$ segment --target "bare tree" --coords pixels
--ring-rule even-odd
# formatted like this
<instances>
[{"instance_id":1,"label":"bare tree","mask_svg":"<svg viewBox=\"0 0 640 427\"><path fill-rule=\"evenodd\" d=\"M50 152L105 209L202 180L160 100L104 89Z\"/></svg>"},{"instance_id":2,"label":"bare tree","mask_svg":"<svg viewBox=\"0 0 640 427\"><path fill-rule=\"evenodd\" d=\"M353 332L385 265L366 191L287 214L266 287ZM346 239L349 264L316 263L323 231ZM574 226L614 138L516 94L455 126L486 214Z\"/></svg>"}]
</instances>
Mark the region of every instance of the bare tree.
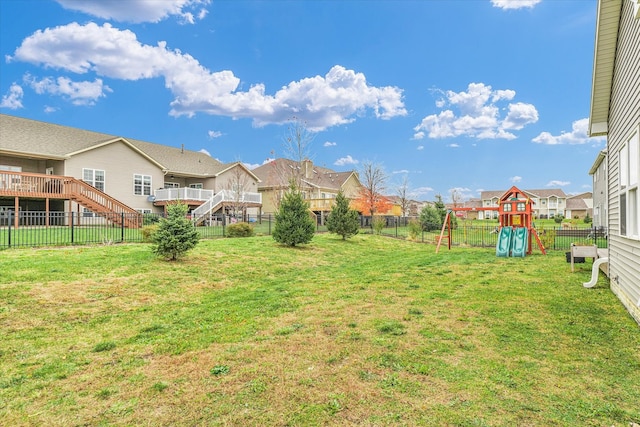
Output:
<instances>
[{"instance_id":1,"label":"bare tree","mask_svg":"<svg viewBox=\"0 0 640 427\"><path fill-rule=\"evenodd\" d=\"M307 191L309 186L303 182L309 171L305 170L310 166L310 147L316 135L307 128L306 123L295 117L294 116L290 121L284 139L284 160L278 161L275 157L275 152L271 153L274 159L272 162L273 169L270 173L270 181L274 183L273 200L274 206L277 208L282 200L283 196L292 183L302 192Z\"/></svg>"},{"instance_id":2,"label":"bare tree","mask_svg":"<svg viewBox=\"0 0 640 427\"><path fill-rule=\"evenodd\" d=\"M463 196L461 192L460 192L458 188L454 188L450 190L450 198L452 202L454 208L456 208L462 205L463 203Z\"/></svg>"},{"instance_id":3,"label":"bare tree","mask_svg":"<svg viewBox=\"0 0 640 427\"><path fill-rule=\"evenodd\" d=\"M293 168L289 173L286 182L293 179L298 189L304 191L305 186L303 181L307 173L305 168L307 159L311 161L310 148L315 136L307 127L305 122L300 120L294 116L287 127L287 131L284 142L284 149L285 155L288 159L292 160L295 164Z\"/></svg>"},{"instance_id":4,"label":"bare tree","mask_svg":"<svg viewBox=\"0 0 640 427\"><path fill-rule=\"evenodd\" d=\"M389 206L389 201L383 194L386 190L387 175L381 165L366 160L362 165L360 172L360 179L362 187L357 203L362 211L366 214L373 216L378 211Z\"/></svg>"},{"instance_id":5,"label":"bare tree","mask_svg":"<svg viewBox=\"0 0 640 427\"><path fill-rule=\"evenodd\" d=\"M226 185L226 190L228 190L232 198L233 199L229 202L230 212L231 215L236 218L240 216L244 217L247 206L247 202L245 200L245 194L250 187L250 182L248 174L241 165L240 162L236 162L236 164L231 170L231 176Z\"/></svg>"},{"instance_id":6,"label":"bare tree","mask_svg":"<svg viewBox=\"0 0 640 427\"><path fill-rule=\"evenodd\" d=\"M409 198L409 183L408 176L404 175L401 183L396 189L396 194L398 198L399 205L400 205L403 217L406 217L411 205L411 201Z\"/></svg>"}]
</instances>

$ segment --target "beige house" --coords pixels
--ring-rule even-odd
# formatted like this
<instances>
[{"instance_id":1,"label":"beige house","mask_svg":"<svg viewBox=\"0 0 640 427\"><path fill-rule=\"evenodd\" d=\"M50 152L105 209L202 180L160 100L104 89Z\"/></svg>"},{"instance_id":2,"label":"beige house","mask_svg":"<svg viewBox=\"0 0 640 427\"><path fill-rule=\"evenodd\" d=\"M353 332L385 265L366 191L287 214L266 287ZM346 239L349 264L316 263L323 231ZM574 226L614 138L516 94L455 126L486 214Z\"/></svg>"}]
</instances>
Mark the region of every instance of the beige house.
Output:
<instances>
[{"instance_id":1,"label":"beige house","mask_svg":"<svg viewBox=\"0 0 640 427\"><path fill-rule=\"evenodd\" d=\"M552 218L558 215L566 216L567 198L569 197L560 189L544 189L540 190L522 190L533 202L533 207L534 217L542 219ZM505 192L503 189L498 191L482 191L480 197L483 209L491 207L496 208L501 197ZM478 215L478 219L482 219L497 218L498 214L497 210L495 211L479 211Z\"/></svg>"},{"instance_id":2,"label":"beige house","mask_svg":"<svg viewBox=\"0 0 640 427\"><path fill-rule=\"evenodd\" d=\"M586 192L571 196L566 199L566 205L565 214L566 218L584 220L588 214L592 219L593 215L593 196L591 192Z\"/></svg>"},{"instance_id":3,"label":"beige house","mask_svg":"<svg viewBox=\"0 0 640 427\"><path fill-rule=\"evenodd\" d=\"M606 153L600 153L590 171L594 177L594 192L597 174L598 188L602 189L609 238L608 255L610 287L637 322L640 323L640 197L639 193L640 167L640 0L599 0L598 5L590 113L589 132L591 136L607 136Z\"/></svg>"},{"instance_id":4,"label":"beige house","mask_svg":"<svg viewBox=\"0 0 640 427\"><path fill-rule=\"evenodd\" d=\"M241 204L244 213L251 209L258 213L262 203L257 188L259 179L241 163L222 164L207 154L126 138L1 114L0 122L0 211L78 212L87 215L97 214L106 217L105 213L141 213L162 212L167 203L179 200L188 204L192 210L202 216Z\"/></svg>"},{"instance_id":5,"label":"beige house","mask_svg":"<svg viewBox=\"0 0 640 427\"><path fill-rule=\"evenodd\" d=\"M592 177L593 185L593 223L594 227L608 227L608 206L607 169L607 164L606 160L607 152L606 150L602 150L597 157L589 172Z\"/></svg>"},{"instance_id":6,"label":"beige house","mask_svg":"<svg viewBox=\"0 0 640 427\"><path fill-rule=\"evenodd\" d=\"M252 170L259 180L258 189L262 196L263 203L262 208L264 213L271 214L276 212L280 201L289 187L291 178L298 181L304 198L309 202L311 210L320 216L322 222L325 215L329 213L334 203L334 199L341 189L346 197L353 200L358 196L361 186L357 173L353 171L345 172L337 172L333 170L315 165L309 159L300 163L289 159L279 158Z\"/></svg>"}]
</instances>

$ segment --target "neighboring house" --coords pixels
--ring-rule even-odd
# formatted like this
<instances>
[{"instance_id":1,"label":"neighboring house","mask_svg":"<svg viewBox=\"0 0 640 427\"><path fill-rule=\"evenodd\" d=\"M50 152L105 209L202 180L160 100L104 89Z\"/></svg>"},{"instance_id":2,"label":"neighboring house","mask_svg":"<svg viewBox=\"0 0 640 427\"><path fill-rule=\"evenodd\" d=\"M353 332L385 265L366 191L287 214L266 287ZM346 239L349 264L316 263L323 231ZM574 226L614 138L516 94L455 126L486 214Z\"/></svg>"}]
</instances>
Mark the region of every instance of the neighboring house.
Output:
<instances>
[{"instance_id":1,"label":"neighboring house","mask_svg":"<svg viewBox=\"0 0 640 427\"><path fill-rule=\"evenodd\" d=\"M447 204L446 207L449 210L453 210L458 218L461 218L469 220L481 219L486 217L487 213L479 209L483 207L482 200L477 198L471 199L454 204ZM461 208L465 210L458 210L457 209Z\"/></svg>"},{"instance_id":2,"label":"neighboring house","mask_svg":"<svg viewBox=\"0 0 640 427\"><path fill-rule=\"evenodd\" d=\"M271 161L251 171L259 179L258 190L262 196L262 207L263 213L272 214L276 212L284 194L289 188L291 179L300 182L301 190L304 197L310 205L310 209L320 217L321 223L324 223L324 217L330 212L337 194L341 189L347 198L353 200L357 198L361 188L361 184L357 173L353 171L345 172L339 172L326 168L317 166L310 160L305 160L301 163L289 159L279 158Z\"/></svg>"},{"instance_id":3,"label":"neighboring house","mask_svg":"<svg viewBox=\"0 0 640 427\"><path fill-rule=\"evenodd\" d=\"M589 128L590 136L607 136L606 156L599 155L591 170L603 172L606 178L606 206L608 221L608 250L610 287L640 325L640 197L639 193L640 167L640 2L636 0L599 0L598 5Z\"/></svg>"},{"instance_id":4,"label":"neighboring house","mask_svg":"<svg viewBox=\"0 0 640 427\"><path fill-rule=\"evenodd\" d=\"M545 219L552 218L558 215L566 216L566 208L567 196L562 189L544 189L540 190L522 190L524 194L528 196L533 202L533 212L535 218ZM497 208L500 198L506 191L481 191L482 208L486 208L490 207ZM498 213L496 209L495 211L479 211L479 219L494 219L498 217Z\"/></svg>"},{"instance_id":5,"label":"neighboring house","mask_svg":"<svg viewBox=\"0 0 640 427\"><path fill-rule=\"evenodd\" d=\"M566 205L565 216L570 219L585 219L589 214L589 217L593 217L593 197L591 192L587 192L571 196L566 199Z\"/></svg>"},{"instance_id":6,"label":"neighboring house","mask_svg":"<svg viewBox=\"0 0 640 427\"><path fill-rule=\"evenodd\" d=\"M593 227L608 227L608 218L607 214L608 210L607 166L606 158L607 156L607 150L601 150L588 173L592 176L593 184Z\"/></svg>"},{"instance_id":7,"label":"neighboring house","mask_svg":"<svg viewBox=\"0 0 640 427\"><path fill-rule=\"evenodd\" d=\"M241 190L244 210L254 208L258 213L261 202L257 190L258 178L241 163L223 164L206 154L132 139L0 114L0 209L5 211L80 212L84 215L111 213L141 213L162 212L167 203L178 200L185 202L194 210L211 201L218 201L206 212L227 209L238 204L238 192L233 193L227 190Z\"/></svg>"}]
</instances>

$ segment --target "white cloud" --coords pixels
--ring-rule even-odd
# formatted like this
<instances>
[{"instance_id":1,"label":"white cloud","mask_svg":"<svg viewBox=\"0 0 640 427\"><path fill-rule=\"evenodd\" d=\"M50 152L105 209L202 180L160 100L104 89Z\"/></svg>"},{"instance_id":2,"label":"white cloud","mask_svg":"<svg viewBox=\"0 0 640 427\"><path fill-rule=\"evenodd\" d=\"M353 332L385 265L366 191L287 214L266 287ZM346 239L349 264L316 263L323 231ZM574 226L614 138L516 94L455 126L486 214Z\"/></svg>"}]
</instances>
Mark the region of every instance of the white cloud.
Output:
<instances>
[{"instance_id":1,"label":"white cloud","mask_svg":"<svg viewBox=\"0 0 640 427\"><path fill-rule=\"evenodd\" d=\"M243 161L243 165L248 168L246 169L252 170L260 166L261 166L261 164L257 164L245 163Z\"/></svg>"},{"instance_id":2,"label":"white cloud","mask_svg":"<svg viewBox=\"0 0 640 427\"><path fill-rule=\"evenodd\" d=\"M414 127L414 139L422 139L426 134L431 138L445 138L461 136L473 137L480 139L516 139L515 135L507 130L519 130L529 124L537 122L538 114L534 105L520 102L510 103L506 106L507 113L505 118L501 118L500 111L505 108L498 104L514 99L516 93L512 90L492 90L491 86L480 83L470 83L466 92L459 92L447 91L442 93L443 97L436 101L436 106L442 109L448 107L437 114L426 116L418 126Z\"/></svg>"},{"instance_id":3,"label":"white cloud","mask_svg":"<svg viewBox=\"0 0 640 427\"><path fill-rule=\"evenodd\" d=\"M211 155L209 151L203 148L204 149L200 149L199 152L202 153L203 153L211 157Z\"/></svg>"},{"instance_id":4,"label":"white cloud","mask_svg":"<svg viewBox=\"0 0 640 427\"><path fill-rule=\"evenodd\" d=\"M550 145L573 144L571 145L579 144L583 144L591 142L600 143L604 141L606 137L596 137L590 138L588 135L588 117L572 122L572 129L570 132L562 131L559 135L555 136L548 132L542 132L536 137L532 139L532 142Z\"/></svg>"},{"instance_id":5,"label":"white cloud","mask_svg":"<svg viewBox=\"0 0 640 427\"><path fill-rule=\"evenodd\" d=\"M255 126L286 123L293 115L304 121L311 132L352 122L367 110L372 111L377 119L386 119L407 115L402 98L402 90L396 87L376 87L368 85L364 75L335 64L325 76L317 76L292 82L271 95L266 94L265 84L255 84L246 91L237 91L241 80L228 70L212 72L205 68L194 58L177 50L169 50L164 41L155 46L141 44L132 31L116 29L107 23L101 26L94 23L83 25L72 23L67 25L38 31L23 40L9 61L22 61L80 74L91 72L113 79L134 80L164 77L165 86L174 95L170 115L177 116L204 113L235 118L251 118Z\"/></svg>"},{"instance_id":6,"label":"white cloud","mask_svg":"<svg viewBox=\"0 0 640 427\"><path fill-rule=\"evenodd\" d=\"M0 108L6 108L14 110L18 109L23 108L22 101L23 96L24 92L21 86L15 83L10 86L8 93L3 96L0 102Z\"/></svg>"},{"instance_id":7,"label":"white cloud","mask_svg":"<svg viewBox=\"0 0 640 427\"><path fill-rule=\"evenodd\" d=\"M193 12L194 10L198 19L203 19L208 12L204 7L210 4L210 0L127 0L125 4L122 0L57 0L64 8L82 12L99 18L137 23L142 22L158 22L170 16L178 16L181 22L193 24L195 20Z\"/></svg>"},{"instance_id":8,"label":"white cloud","mask_svg":"<svg viewBox=\"0 0 640 427\"><path fill-rule=\"evenodd\" d=\"M218 131L209 130L208 133L208 137L211 139L217 138L222 136L223 134L222 132Z\"/></svg>"},{"instance_id":9,"label":"white cloud","mask_svg":"<svg viewBox=\"0 0 640 427\"><path fill-rule=\"evenodd\" d=\"M450 199L453 192L455 192L460 196L461 200L462 201L467 200L473 198L473 194L474 194L473 190L470 189L465 187L455 187L448 190L449 198ZM451 202L453 201L452 199Z\"/></svg>"},{"instance_id":10,"label":"white cloud","mask_svg":"<svg viewBox=\"0 0 640 427\"><path fill-rule=\"evenodd\" d=\"M326 141L323 145L325 147L330 147L335 146L338 144L335 142Z\"/></svg>"},{"instance_id":11,"label":"white cloud","mask_svg":"<svg viewBox=\"0 0 640 427\"><path fill-rule=\"evenodd\" d=\"M517 102L519 103L509 104L508 109L508 113L502 125L504 129L508 129L519 130L528 124L538 122L538 113L534 105Z\"/></svg>"},{"instance_id":12,"label":"white cloud","mask_svg":"<svg viewBox=\"0 0 640 427\"><path fill-rule=\"evenodd\" d=\"M334 162L334 165L339 166L349 165L352 164L357 164L360 162L357 160L352 158L350 154L345 157L340 158Z\"/></svg>"},{"instance_id":13,"label":"white cloud","mask_svg":"<svg viewBox=\"0 0 640 427\"><path fill-rule=\"evenodd\" d=\"M507 10L508 9L532 8L543 0L491 0L492 6L500 8Z\"/></svg>"},{"instance_id":14,"label":"white cloud","mask_svg":"<svg viewBox=\"0 0 640 427\"><path fill-rule=\"evenodd\" d=\"M449 144L449 147L453 148L457 148L460 147L459 144L455 143L451 143L453 144Z\"/></svg>"},{"instance_id":15,"label":"white cloud","mask_svg":"<svg viewBox=\"0 0 640 427\"><path fill-rule=\"evenodd\" d=\"M409 172L408 170L404 169L403 170L393 171L392 170L392 174L408 174Z\"/></svg>"},{"instance_id":16,"label":"white cloud","mask_svg":"<svg viewBox=\"0 0 640 427\"><path fill-rule=\"evenodd\" d=\"M428 194L434 191L434 189L430 187L426 186L422 187L419 187L411 190L410 193L411 197L414 198L418 199L424 197Z\"/></svg>"},{"instance_id":17,"label":"white cloud","mask_svg":"<svg viewBox=\"0 0 640 427\"><path fill-rule=\"evenodd\" d=\"M424 150L424 146L423 145L419 145L417 148L417 150L422 151L420 150Z\"/></svg>"},{"instance_id":18,"label":"white cloud","mask_svg":"<svg viewBox=\"0 0 640 427\"><path fill-rule=\"evenodd\" d=\"M568 181L553 180L546 184L547 187L562 187L570 184L572 184Z\"/></svg>"},{"instance_id":19,"label":"white cloud","mask_svg":"<svg viewBox=\"0 0 640 427\"><path fill-rule=\"evenodd\" d=\"M52 113L58 110L57 108L49 106L45 106L44 111L46 114Z\"/></svg>"},{"instance_id":20,"label":"white cloud","mask_svg":"<svg viewBox=\"0 0 640 427\"><path fill-rule=\"evenodd\" d=\"M75 105L94 105L97 99L106 96L104 92L112 92L108 86L104 85L102 79L96 79L92 82L86 81L75 82L65 77L59 77L56 79L48 77L38 80L28 74L24 76L24 81L38 94L44 94L59 95L70 100Z\"/></svg>"},{"instance_id":21,"label":"white cloud","mask_svg":"<svg viewBox=\"0 0 640 427\"><path fill-rule=\"evenodd\" d=\"M518 183L522 181L522 177L520 176L514 176L510 178L510 181L513 183Z\"/></svg>"}]
</instances>

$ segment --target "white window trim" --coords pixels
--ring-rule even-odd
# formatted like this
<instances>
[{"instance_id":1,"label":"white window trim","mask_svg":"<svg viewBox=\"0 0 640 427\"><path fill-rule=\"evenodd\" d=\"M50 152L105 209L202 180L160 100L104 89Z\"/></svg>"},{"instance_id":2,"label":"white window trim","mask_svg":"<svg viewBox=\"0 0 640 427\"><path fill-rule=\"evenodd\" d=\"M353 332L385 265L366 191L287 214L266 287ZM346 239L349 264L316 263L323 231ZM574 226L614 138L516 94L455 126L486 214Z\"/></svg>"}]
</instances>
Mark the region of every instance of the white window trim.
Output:
<instances>
[{"instance_id":1,"label":"white window trim","mask_svg":"<svg viewBox=\"0 0 640 427\"><path fill-rule=\"evenodd\" d=\"M133 195L138 196L149 197L147 196L153 195L153 180L151 175L139 173L133 173ZM136 177L140 177L141 185L141 190L140 194L136 193ZM147 176L149 179L149 184L145 186L145 179ZM145 187L148 187L149 191L149 194L145 194Z\"/></svg>"},{"instance_id":2,"label":"white window trim","mask_svg":"<svg viewBox=\"0 0 640 427\"><path fill-rule=\"evenodd\" d=\"M83 168L82 171L82 181L87 183L97 189L103 192L106 192L106 172L105 170L89 168ZM96 184L96 180L95 178L96 172L102 172L103 177L103 181L99 181L97 182L102 182L103 187L104 188L100 189L94 184ZM92 178L91 182L85 180L85 171L92 171Z\"/></svg>"},{"instance_id":3,"label":"white window trim","mask_svg":"<svg viewBox=\"0 0 640 427\"><path fill-rule=\"evenodd\" d=\"M639 180L640 178L636 173L635 182L631 182L632 176L630 172L633 167L640 168L640 124L633 128L629 135L625 138L622 146L618 152L618 190L619 212L620 219L619 224L619 233L621 237L633 240L640 240L640 191ZM624 214L625 222L625 235L622 231L622 221L623 213L621 210L623 204L619 201L624 194L625 198L625 210ZM630 142L635 138L636 145L635 153L631 153L630 146ZM635 154L635 161L630 157ZM628 169L623 172L623 165ZM632 193L634 197L629 197Z\"/></svg>"}]
</instances>

